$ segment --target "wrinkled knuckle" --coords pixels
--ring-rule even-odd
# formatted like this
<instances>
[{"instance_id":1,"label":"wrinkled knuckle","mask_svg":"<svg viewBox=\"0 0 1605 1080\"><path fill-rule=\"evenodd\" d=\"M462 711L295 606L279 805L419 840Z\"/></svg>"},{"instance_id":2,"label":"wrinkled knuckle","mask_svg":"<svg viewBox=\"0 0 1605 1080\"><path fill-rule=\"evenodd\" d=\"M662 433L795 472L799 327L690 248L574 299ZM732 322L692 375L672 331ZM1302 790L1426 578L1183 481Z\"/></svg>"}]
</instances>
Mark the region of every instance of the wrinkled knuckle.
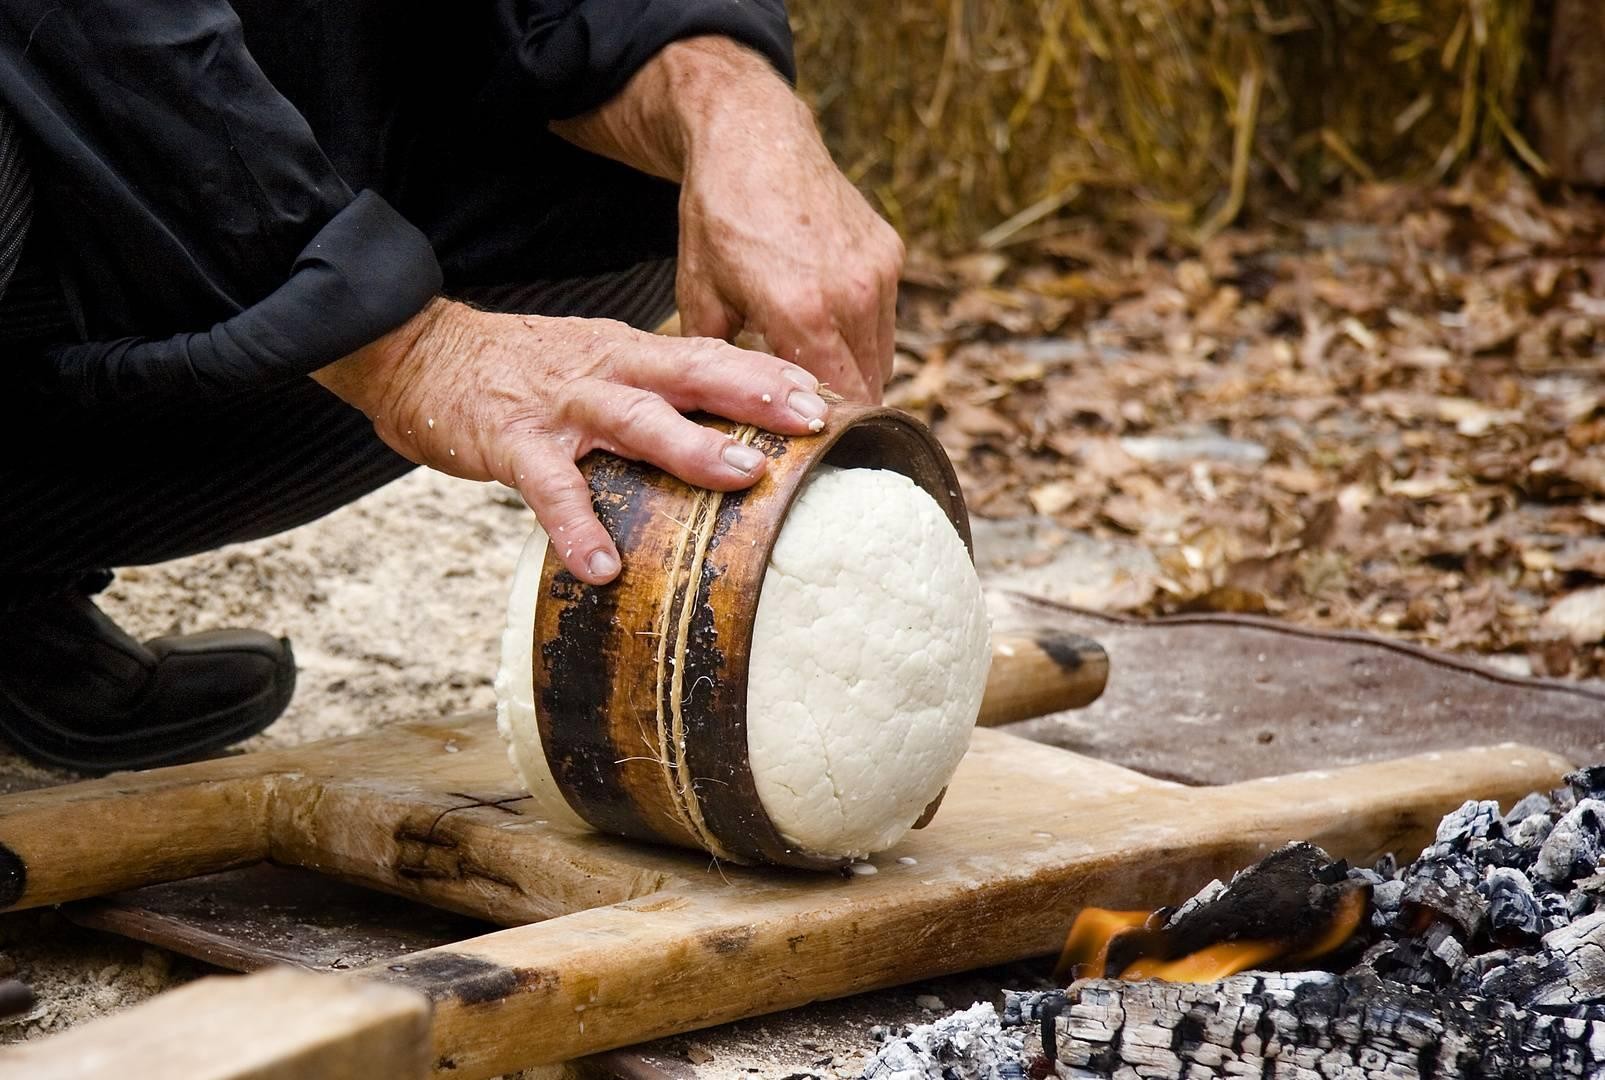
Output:
<instances>
[{"instance_id":1,"label":"wrinkled knuckle","mask_svg":"<svg viewBox=\"0 0 1605 1080\"><path fill-rule=\"evenodd\" d=\"M846 283L846 299L854 310L862 310L877 303L881 294L882 281L878 268L870 268L849 278Z\"/></svg>"},{"instance_id":2,"label":"wrinkled knuckle","mask_svg":"<svg viewBox=\"0 0 1605 1080\"><path fill-rule=\"evenodd\" d=\"M729 346L715 338L690 338L690 345L684 352L678 373L690 378L701 378L711 376L718 372L724 365Z\"/></svg>"},{"instance_id":3,"label":"wrinkled knuckle","mask_svg":"<svg viewBox=\"0 0 1605 1080\"><path fill-rule=\"evenodd\" d=\"M637 438L646 434L651 428L658 414L661 399L656 395L644 390L631 390L626 392L617 406L617 424L620 431L630 438Z\"/></svg>"},{"instance_id":4,"label":"wrinkled knuckle","mask_svg":"<svg viewBox=\"0 0 1605 1080\"><path fill-rule=\"evenodd\" d=\"M788 305L793 319L801 328L812 334L820 334L828 331L832 327L831 303L822 290L807 290L795 294Z\"/></svg>"}]
</instances>

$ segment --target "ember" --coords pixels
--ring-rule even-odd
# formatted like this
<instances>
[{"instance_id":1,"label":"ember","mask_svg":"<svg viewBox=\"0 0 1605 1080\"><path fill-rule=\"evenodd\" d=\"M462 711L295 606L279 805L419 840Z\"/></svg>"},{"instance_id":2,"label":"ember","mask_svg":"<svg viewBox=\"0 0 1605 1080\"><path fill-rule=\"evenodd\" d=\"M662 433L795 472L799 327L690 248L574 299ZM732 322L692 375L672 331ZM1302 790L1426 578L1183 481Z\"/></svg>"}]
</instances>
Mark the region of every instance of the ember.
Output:
<instances>
[{"instance_id":1,"label":"ember","mask_svg":"<svg viewBox=\"0 0 1605 1080\"><path fill-rule=\"evenodd\" d=\"M1375 1080L1475 1077L1605 1077L1605 766L1568 775L1567 786L1549 795L1530 795L1502 814L1496 802L1469 802L1442 819L1433 842L1407 867L1387 857L1371 868L1351 868L1308 844L1289 844L1226 883L1213 882L1181 906L1152 913L1090 910L1076 920L1059 967L1075 980L1067 989L1004 994L1000 1025L1029 1033L1022 1056L1000 1064L998 1075L1131 1078L1237 1075ZM941 1072L897 1071L898 1078L947 1075Z\"/></svg>"},{"instance_id":2,"label":"ember","mask_svg":"<svg viewBox=\"0 0 1605 1080\"><path fill-rule=\"evenodd\" d=\"M1301 969L1325 957L1342 957L1370 914L1372 882L1351 876L1346 862L1334 862L1313 844L1290 844L1235 877L1228 886L1215 881L1181 907L1151 914L1087 909L1076 919L1055 973L1058 977L1153 979L1175 982L1211 982L1251 968L1280 970Z\"/></svg>"}]
</instances>

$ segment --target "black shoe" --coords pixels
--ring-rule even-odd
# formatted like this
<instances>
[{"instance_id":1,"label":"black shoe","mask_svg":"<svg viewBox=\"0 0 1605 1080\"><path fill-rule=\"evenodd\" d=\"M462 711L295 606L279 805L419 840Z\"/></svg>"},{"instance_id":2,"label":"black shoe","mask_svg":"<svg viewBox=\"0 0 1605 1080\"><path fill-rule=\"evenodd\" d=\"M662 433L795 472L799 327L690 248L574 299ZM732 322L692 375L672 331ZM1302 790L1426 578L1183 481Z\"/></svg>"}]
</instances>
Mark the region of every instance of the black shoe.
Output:
<instances>
[{"instance_id":1,"label":"black shoe","mask_svg":"<svg viewBox=\"0 0 1605 1080\"><path fill-rule=\"evenodd\" d=\"M265 729L283 712L293 693L296 672L289 642L255 630L225 630L157 638L143 645L129 637L96 607L82 587L74 586L0 614L0 739L35 762L93 774L171 764L207 755Z\"/></svg>"}]
</instances>

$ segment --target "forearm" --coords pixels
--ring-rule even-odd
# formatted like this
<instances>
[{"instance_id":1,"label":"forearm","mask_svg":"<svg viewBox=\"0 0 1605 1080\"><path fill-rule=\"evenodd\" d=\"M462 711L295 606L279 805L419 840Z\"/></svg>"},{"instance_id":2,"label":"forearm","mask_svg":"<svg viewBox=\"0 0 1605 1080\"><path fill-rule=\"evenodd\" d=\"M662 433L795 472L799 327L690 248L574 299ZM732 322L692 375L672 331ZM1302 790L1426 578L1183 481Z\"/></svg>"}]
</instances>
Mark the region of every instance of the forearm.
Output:
<instances>
[{"instance_id":1,"label":"forearm","mask_svg":"<svg viewBox=\"0 0 1605 1080\"><path fill-rule=\"evenodd\" d=\"M764 57L729 38L706 36L672 42L642 67L618 94L598 108L574 118L551 122L551 130L569 142L647 173L678 182L684 179L689 164L710 140L720 139L728 151L732 140L744 140L753 154L793 154L799 141L814 149L820 142L809 111Z\"/></svg>"}]
</instances>

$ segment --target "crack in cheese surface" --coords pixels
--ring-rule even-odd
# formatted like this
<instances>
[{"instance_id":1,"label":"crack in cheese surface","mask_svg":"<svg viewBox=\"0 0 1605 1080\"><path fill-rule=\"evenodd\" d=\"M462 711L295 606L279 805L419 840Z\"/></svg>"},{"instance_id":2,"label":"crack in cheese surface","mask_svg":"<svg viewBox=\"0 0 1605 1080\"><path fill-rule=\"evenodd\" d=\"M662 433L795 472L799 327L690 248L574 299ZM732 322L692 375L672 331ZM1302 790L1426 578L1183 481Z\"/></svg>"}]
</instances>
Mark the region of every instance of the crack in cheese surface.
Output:
<instances>
[{"instance_id":1,"label":"crack in cheese surface","mask_svg":"<svg viewBox=\"0 0 1605 1080\"><path fill-rule=\"evenodd\" d=\"M785 519L767 568L757 609L749 661L747 724L748 759L764 811L787 842L818 855L859 858L894 846L947 784L968 746L990 663L989 632L980 585L964 544L934 499L904 475L886 470L823 468L812 474ZM580 821L559 791L540 742L532 685L533 621L547 539L538 529L526 544L514 577L497 681L498 719L514 767L547 817L570 823Z\"/></svg>"}]
</instances>

